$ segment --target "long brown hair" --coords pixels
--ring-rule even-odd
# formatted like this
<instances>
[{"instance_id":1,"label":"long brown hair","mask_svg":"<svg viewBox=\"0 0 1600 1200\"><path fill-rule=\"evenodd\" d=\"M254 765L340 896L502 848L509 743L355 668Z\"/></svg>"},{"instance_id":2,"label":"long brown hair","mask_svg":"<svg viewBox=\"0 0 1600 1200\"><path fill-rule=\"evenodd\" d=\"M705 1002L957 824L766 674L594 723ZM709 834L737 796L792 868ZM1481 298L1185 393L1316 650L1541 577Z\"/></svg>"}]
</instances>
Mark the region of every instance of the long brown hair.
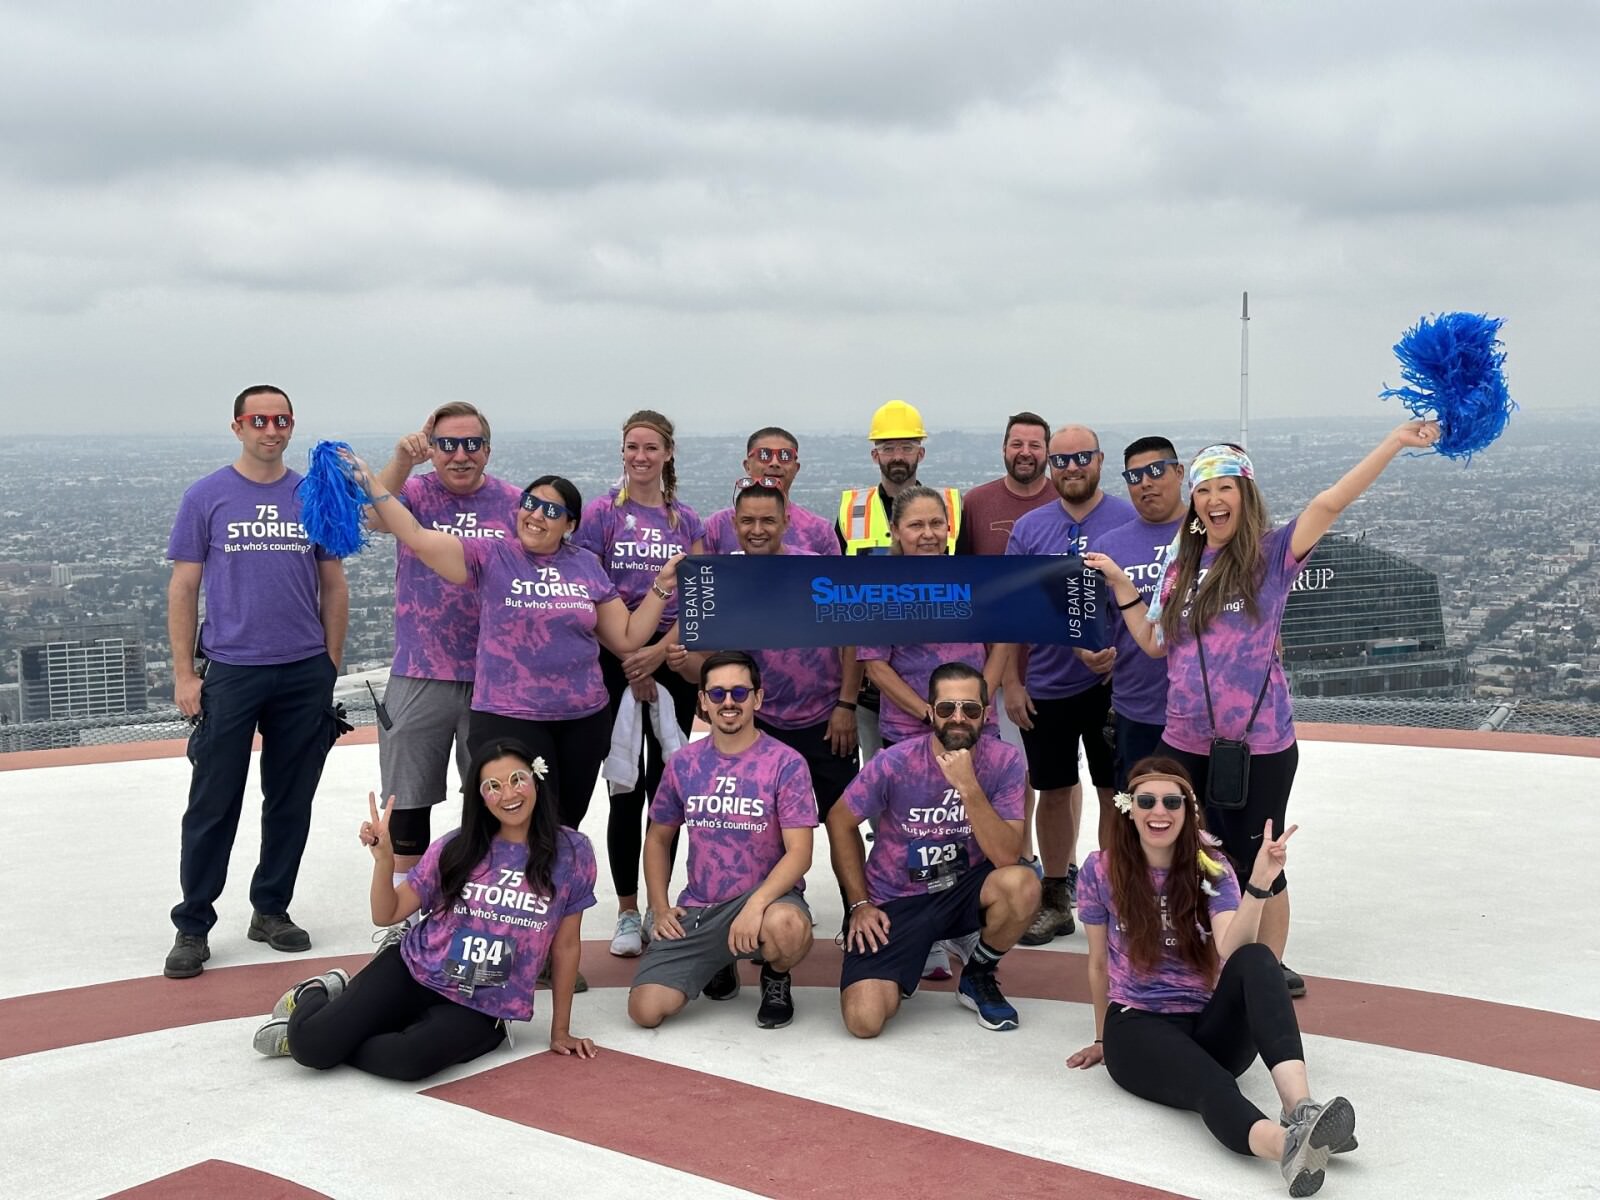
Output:
<instances>
[{"instance_id":1,"label":"long brown hair","mask_svg":"<svg viewBox=\"0 0 1600 1200\"><path fill-rule=\"evenodd\" d=\"M669 525L676 530L679 519L679 514L675 503L677 484L675 465L675 427L670 419L655 410L637 410L623 422L621 431L624 437L631 428L642 426L655 431L662 437L669 455L663 466L661 477L664 503L668 513ZM614 502L619 507L626 502L628 497L625 473L624 478Z\"/></svg>"},{"instance_id":2,"label":"long brown hair","mask_svg":"<svg viewBox=\"0 0 1600 1200\"><path fill-rule=\"evenodd\" d=\"M1198 523L1197 504L1193 494L1181 526L1175 580L1161 612L1160 623L1164 642L1174 644L1183 634L1185 625L1196 635L1203 633L1228 604L1241 599L1252 622L1259 620L1258 593L1266 571L1261 552L1262 540L1271 527L1267 507L1253 479L1232 476L1239 488L1238 530L1217 555L1196 589L1207 535L1192 528ZM1187 606L1189 611L1186 623L1183 612Z\"/></svg>"},{"instance_id":3,"label":"long brown hair","mask_svg":"<svg viewBox=\"0 0 1600 1200\"><path fill-rule=\"evenodd\" d=\"M1170 930L1162 930L1160 903L1149 878L1149 868L1132 814L1114 814L1110 844L1103 848L1115 914L1122 927L1127 955L1135 968L1143 972L1154 971L1164 955L1164 937L1172 937L1174 955L1209 979L1215 979L1219 960L1212 940L1209 905L1203 901L1201 854L1202 817L1188 773L1177 761L1156 755L1138 761L1129 772L1129 791L1142 777L1167 776L1178 781L1188 800L1164 886Z\"/></svg>"}]
</instances>

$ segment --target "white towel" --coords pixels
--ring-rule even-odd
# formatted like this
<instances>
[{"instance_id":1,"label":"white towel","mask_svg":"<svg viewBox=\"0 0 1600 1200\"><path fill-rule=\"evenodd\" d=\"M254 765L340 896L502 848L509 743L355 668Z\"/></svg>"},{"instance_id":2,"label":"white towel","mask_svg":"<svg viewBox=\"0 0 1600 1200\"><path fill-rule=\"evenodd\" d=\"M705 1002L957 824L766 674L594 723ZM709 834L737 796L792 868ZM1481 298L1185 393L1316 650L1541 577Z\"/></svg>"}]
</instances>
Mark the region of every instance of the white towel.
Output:
<instances>
[{"instance_id":1,"label":"white towel","mask_svg":"<svg viewBox=\"0 0 1600 1200\"><path fill-rule=\"evenodd\" d=\"M608 783L608 793L613 795L634 790L638 783L640 758L643 750L644 727L641 718L641 704L630 687L624 690L614 723L610 750L601 772ZM676 723L675 711L670 695L665 693L658 682L651 681L656 690L650 705L650 722L664 761L686 744L686 738Z\"/></svg>"}]
</instances>

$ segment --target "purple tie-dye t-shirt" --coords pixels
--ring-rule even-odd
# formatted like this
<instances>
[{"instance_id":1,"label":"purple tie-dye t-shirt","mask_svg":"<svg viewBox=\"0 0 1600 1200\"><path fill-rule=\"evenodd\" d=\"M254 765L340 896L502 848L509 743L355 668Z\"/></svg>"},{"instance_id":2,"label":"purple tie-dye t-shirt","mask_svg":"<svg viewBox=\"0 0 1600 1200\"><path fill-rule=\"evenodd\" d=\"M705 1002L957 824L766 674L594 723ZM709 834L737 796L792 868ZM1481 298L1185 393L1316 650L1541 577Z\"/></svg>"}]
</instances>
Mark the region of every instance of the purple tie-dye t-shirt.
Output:
<instances>
[{"instance_id":1,"label":"purple tie-dye t-shirt","mask_svg":"<svg viewBox=\"0 0 1600 1200\"><path fill-rule=\"evenodd\" d=\"M480 620L474 680L473 709L525 720L571 720L601 711L609 702L599 667L599 643L596 635L597 607L618 596L615 588L594 554L566 543L549 555L529 554L519 542L481 539L463 542L470 579L478 593Z\"/></svg>"},{"instance_id":2,"label":"purple tie-dye t-shirt","mask_svg":"<svg viewBox=\"0 0 1600 1200\"><path fill-rule=\"evenodd\" d=\"M472 874L458 898L446 904L440 887L439 856L455 831L432 843L405 881L419 897L425 919L407 931L400 950L407 967L416 982L464 1006L498 1019L527 1020L532 1016L536 980L564 918L595 905L596 860L590 842L583 835L564 827L560 831L549 893L532 890L525 877L528 846L495 838L486 859ZM470 974L470 991L463 979Z\"/></svg>"},{"instance_id":3,"label":"purple tie-dye t-shirt","mask_svg":"<svg viewBox=\"0 0 1600 1200\"><path fill-rule=\"evenodd\" d=\"M1014 524L1005 550L1006 555L1059 555L1080 554L1103 535L1137 517L1136 511L1128 500L1103 493L1100 502L1080 521L1072 519L1059 501L1024 514ZM1078 695L1101 683L1104 677L1090 670L1077 656L1073 648L1063 644L1049 643L1030 645L1027 658L1025 687L1034 698L1057 699Z\"/></svg>"},{"instance_id":4,"label":"purple tie-dye t-shirt","mask_svg":"<svg viewBox=\"0 0 1600 1200\"><path fill-rule=\"evenodd\" d=\"M413 678L470 681L474 678L479 616L479 598L472 587L449 583L424 564L408 546L398 544L396 560L395 652L391 674ZM487 474L478 490L464 496L448 490L433 472L409 478L397 496L424 528L447 532L465 539L514 539L520 490Z\"/></svg>"},{"instance_id":5,"label":"purple tie-dye t-shirt","mask_svg":"<svg viewBox=\"0 0 1600 1200\"><path fill-rule=\"evenodd\" d=\"M857 649L857 661L886 661L903 682L920 697L927 695L929 679L937 667L948 662L962 662L982 673L987 657L987 649L983 643L925 643L888 646L862 646ZM926 734L929 728L917 717L910 715L885 695L881 699L880 722L883 737L895 742ZM984 732L998 732L996 712L991 705Z\"/></svg>"},{"instance_id":6,"label":"purple tie-dye t-shirt","mask_svg":"<svg viewBox=\"0 0 1600 1200\"><path fill-rule=\"evenodd\" d=\"M1239 599L1227 606L1204 633L1205 655L1217 725L1214 735L1208 715L1195 638L1184 628L1183 635L1167 645L1168 700L1163 738L1172 746L1195 754L1207 754L1212 737L1241 738L1265 676L1269 672L1266 696L1246 739L1253 753L1264 754L1286 750L1295 740L1292 699L1276 650L1285 607L1294 581L1306 562L1293 557L1292 542L1296 520L1270 531L1261 541L1266 570L1257 597L1259 620L1252 622ZM1207 548L1201 559L1202 573L1215 558L1215 552ZM1177 567L1172 565L1162 586L1170 591Z\"/></svg>"},{"instance_id":7,"label":"purple tie-dye t-shirt","mask_svg":"<svg viewBox=\"0 0 1600 1200\"><path fill-rule=\"evenodd\" d=\"M987 861L973 830L960 793L947 780L934 757L939 745L931 733L877 752L848 786L840 799L859 820L878 818L875 839L866 866L867 894L876 905L898 898L925 895L953 884L960 874ZM980 737L972 751L977 779L992 807L1004 821L1022 821L1024 810L1025 768L1021 752L996 737Z\"/></svg>"},{"instance_id":8,"label":"purple tie-dye t-shirt","mask_svg":"<svg viewBox=\"0 0 1600 1200\"><path fill-rule=\"evenodd\" d=\"M1143 973L1129 961L1124 943L1123 928L1115 911L1111 884L1105 870L1103 851L1096 850L1087 855L1080 869L1077 883L1078 915L1082 924L1107 926L1108 1001L1143 1011L1159 1013L1194 1013L1204 1009L1214 990L1214 984L1173 952L1169 940L1154 973ZM1240 891L1234 872L1224 863L1224 875L1209 877L1216 895L1207 898L1211 918L1239 908ZM1163 929L1170 928L1164 894L1167 871L1152 868L1148 875L1160 902Z\"/></svg>"},{"instance_id":9,"label":"purple tie-dye t-shirt","mask_svg":"<svg viewBox=\"0 0 1600 1200\"><path fill-rule=\"evenodd\" d=\"M649 507L630 499L619 506L615 503L617 488L594 500L585 507L579 529L572 536L572 543L591 551L599 558L630 612L645 598L667 560L676 554L687 553L704 531L696 510L678 500L670 511L665 507ZM670 628L677 616L676 591L664 605L659 630Z\"/></svg>"},{"instance_id":10,"label":"purple tie-dye t-shirt","mask_svg":"<svg viewBox=\"0 0 1600 1200\"><path fill-rule=\"evenodd\" d=\"M757 661L762 677L762 704L757 717L763 724L780 729L804 729L827 721L839 699L843 681L843 671L839 648L834 647L802 647L787 649L751 650L751 655ZM803 555L807 552L784 549L783 553Z\"/></svg>"},{"instance_id":11,"label":"purple tie-dye t-shirt","mask_svg":"<svg viewBox=\"0 0 1600 1200\"><path fill-rule=\"evenodd\" d=\"M291 469L270 485L250 481L229 465L197 481L183 494L166 552L170 560L201 564L205 612L200 635L206 657L229 665L252 666L298 662L326 652L326 635L320 618L320 562L333 557L307 539L296 489L302 477Z\"/></svg>"},{"instance_id":12,"label":"purple tie-dye t-shirt","mask_svg":"<svg viewBox=\"0 0 1600 1200\"><path fill-rule=\"evenodd\" d=\"M1155 725L1163 724L1166 715L1167 669L1165 661L1149 656L1138 646L1120 613L1113 617L1114 642L1117 654L1113 667L1113 710L1132 721ZM1147 605L1155 593L1161 559L1181 521L1153 524L1137 519L1099 536L1089 548L1107 555L1127 573ZM1142 609L1135 619L1144 620Z\"/></svg>"},{"instance_id":13,"label":"purple tie-dye t-shirt","mask_svg":"<svg viewBox=\"0 0 1600 1200\"><path fill-rule=\"evenodd\" d=\"M838 555L841 551L832 523L791 501L787 506L788 525L781 543L788 552L802 551L817 555ZM734 524L734 509L728 508L713 513L706 521L703 539L705 553L732 554L741 552Z\"/></svg>"},{"instance_id":14,"label":"purple tie-dye t-shirt","mask_svg":"<svg viewBox=\"0 0 1600 1200\"><path fill-rule=\"evenodd\" d=\"M688 883L675 903L689 909L729 901L761 885L784 855L783 829L815 828L818 817L808 766L799 753L762 732L751 747L731 757L720 753L709 735L679 750L668 761L650 808L651 822L685 828L688 841Z\"/></svg>"}]
</instances>

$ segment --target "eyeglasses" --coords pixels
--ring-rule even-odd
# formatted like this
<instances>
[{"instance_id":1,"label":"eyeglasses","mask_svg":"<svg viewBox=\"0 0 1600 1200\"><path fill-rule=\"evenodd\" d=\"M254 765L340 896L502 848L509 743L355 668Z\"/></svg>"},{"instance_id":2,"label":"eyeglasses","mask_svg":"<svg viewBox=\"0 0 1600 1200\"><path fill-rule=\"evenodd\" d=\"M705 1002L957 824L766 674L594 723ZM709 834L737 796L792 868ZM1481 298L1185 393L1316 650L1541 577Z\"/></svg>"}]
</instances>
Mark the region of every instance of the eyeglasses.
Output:
<instances>
[{"instance_id":1,"label":"eyeglasses","mask_svg":"<svg viewBox=\"0 0 1600 1200\"><path fill-rule=\"evenodd\" d=\"M1051 467L1057 470L1064 470L1073 464L1083 469L1091 466L1097 458L1101 457L1103 452L1099 450L1086 450L1077 452L1049 454L1048 459Z\"/></svg>"},{"instance_id":2,"label":"eyeglasses","mask_svg":"<svg viewBox=\"0 0 1600 1200\"><path fill-rule=\"evenodd\" d=\"M977 721L984 715L985 706L981 703L973 700L953 701L938 701L933 706L933 711L936 717L945 720L953 718L958 711L968 720Z\"/></svg>"},{"instance_id":3,"label":"eyeglasses","mask_svg":"<svg viewBox=\"0 0 1600 1200\"><path fill-rule=\"evenodd\" d=\"M539 513L552 520L564 517L570 520L576 521L576 515L564 505L526 493L521 497L520 508L531 513Z\"/></svg>"},{"instance_id":4,"label":"eyeglasses","mask_svg":"<svg viewBox=\"0 0 1600 1200\"><path fill-rule=\"evenodd\" d=\"M504 787L508 787L512 795L525 795L532 789L533 778L530 772L519 769L511 772L504 784L498 779L490 777L480 783L480 795L485 799L496 799L500 797Z\"/></svg>"},{"instance_id":5,"label":"eyeglasses","mask_svg":"<svg viewBox=\"0 0 1600 1200\"><path fill-rule=\"evenodd\" d=\"M1153 480L1162 478L1165 474L1168 467L1181 465L1178 459L1162 459L1137 467L1126 469L1122 472L1122 476L1129 486L1135 486L1146 476Z\"/></svg>"},{"instance_id":6,"label":"eyeglasses","mask_svg":"<svg viewBox=\"0 0 1600 1200\"><path fill-rule=\"evenodd\" d=\"M921 448L921 442L907 440L905 441L881 441L874 443L874 449L879 452L896 456L908 456L913 454Z\"/></svg>"},{"instance_id":7,"label":"eyeglasses","mask_svg":"<svg viewBox=\"0 0 1600 1200\"><path fill-rule=\"evenodd\" d=\"M768 464L775 461L784 464L790 464L798 461L798 451L787 447L775 449L766 447L762 447L756 451L755 456L761 463Z\"/></svg>"},{"instance_id":8,"label":"eyeglasses","mask_svg":"<svg viewBox=\"0 0 1600 1200\"><path fill-rule=\"evenodd\" d=\"M720 705L730 698L736 704L742 704L753 694L756 688L740 685L732 687L713 686L704 689L704 694L715 705Z\"/></svg>"},{"instance_id":9,"label":"eyeglasses","mask_svg":"<svg viewBox=\"0 0 1600 1200\"><path fill-rule=\"evenodd\" d=\"M245 413L240 415L239 420L253 430L265 430L270 427L280 431L292 429L294 422L293 415L286 413L277 414Z\"/></svg>"},{"instance_id":10,"label":"eyeglasses","mask_svg":"<svg viewBox=\"0 0 1600 1200\"><path fill-rule=\"evenodd\" d=\"M432 445L440 451L446 454L454 454L459 449L464 449L469 454L476 454L483 450L488 444L488 438L481 436L453 437L449 436L437 436L430 439Z\"/></svg>"},{"instance_id":11,"label":"eyeglasses","mask_svg":"<svg viewBox=\"0 0 1600 1200\"><path fill-rule=\"evenodd\" d=\"M1187 799L1183 794L1158 796L1148 793L1141 793L1135 796L1135 801L1142 810L1153 810L1159 801L1167 811L1175 812L1182 809Z\"/></svg>"}]
</instances>

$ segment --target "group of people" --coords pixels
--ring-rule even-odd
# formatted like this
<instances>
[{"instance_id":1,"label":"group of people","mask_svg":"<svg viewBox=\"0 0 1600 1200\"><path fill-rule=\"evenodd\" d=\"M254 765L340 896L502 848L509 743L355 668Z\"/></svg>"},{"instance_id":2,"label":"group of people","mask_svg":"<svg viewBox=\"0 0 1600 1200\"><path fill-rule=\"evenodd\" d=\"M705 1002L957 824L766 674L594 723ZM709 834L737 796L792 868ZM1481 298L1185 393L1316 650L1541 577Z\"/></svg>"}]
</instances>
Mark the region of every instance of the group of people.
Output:
<instances>
[{"instance_id":1,"label":"group of people","mask_svg":"<svg viewBox=\"0 0 1600 1200\"><path fill-rule=\"evenodd\" d=\"M619 908L610 952L640 959L627 1010L637 1025L655 1028L700 996L726 1001L740 991L739 960L760 963L759 1026L780 1029L795 1017L790 971L811 950L814 924L804 893L816 826L826 824L833 873L843 901L841 1018L855 1037L876 1037L922 980L959 973L956 996L990 1031L1018 1028L996 970L1006 952L1086 928L1097 1035L1068 1065L1105 1067L1127 1091L1199 1113L1225 1146L1278 1161L1294 1196L1316 1190L1330 1154L1354 1148L1352 1106L1311 1100L1291 996L1305 986L1281 961L1289 924L1285 812L1297 762L1290 696L1277 654L1278 629L1292 582L1322 535L1401 450L1431 445L1437 426L1408 422L1286 525L1272 527L1246 450L1219 443L1185 461L1166 437L1140 437L1122 453L1128 500L1102 490L1103 451L1093 430L1018 412L1004 426L1001 477L965 493L922 484L926 431L915 408L894 400L875 413L870 433L877 485L844 492L833 523L789 498L801 461L797 437L775 426L751 434L728 507L704 519L677 496L673 422L646 409L622 423L620 482L586 504L569 479L547 473L521 489L490 474L490 422L470 403L443 404L376 470L353 458L371 528L397 539L395 657L380 716L381 788L359 833L374 859L370 909L385 945L356 977L331 970L288 991L255 1037L259 1051L413 1080L490 1051L531 1013L536 978L552 988L551 1049L587 1058L594 1045L570 1032L583 910L595 904L596 855L578 830L604 765L610 790L606 853ZM288 912L322 762L339 729L331 702L349 602L342 567L307 538L285 452L295 421L287 394L262 385L234 400L239 459L188 489L173 529L170 619L179 708L195 720L170 978L202 972L257 729L262 739L263 834L248 936L285 952L311 946ZM953 643L689 652L676 635L677 565L686 554L1075 555L1102 577L1117 611L1113 644L1097 652L1051 644ZM1281 1120L1260 1114L1233 1082L1259 1054L1284 1102ZM1099 850L1079 861L1081 747L1098 797ZM463 785L460 828L434 839L431 809L444 799L452 755ZM674 901L668 889L680 847L687 880ZM689 738L697 713L710 732Z\"/></svg>"}]
</instances>

